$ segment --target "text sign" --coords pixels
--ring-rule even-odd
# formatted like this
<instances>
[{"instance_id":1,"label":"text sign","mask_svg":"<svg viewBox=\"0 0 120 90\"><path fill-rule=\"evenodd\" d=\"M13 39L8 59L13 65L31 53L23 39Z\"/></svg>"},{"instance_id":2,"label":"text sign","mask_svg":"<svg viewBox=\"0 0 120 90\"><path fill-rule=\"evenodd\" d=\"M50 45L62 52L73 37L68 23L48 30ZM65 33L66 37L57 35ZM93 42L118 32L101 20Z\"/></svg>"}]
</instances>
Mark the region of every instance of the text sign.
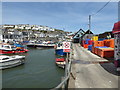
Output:
<instances>
[{"instance_id":1,"label":"text sign","mask_svg":"<svg viewBox=\"0 0 120 90\"><path fill-rule=\"evenodd\" d=\"M63 49L63 52L70 52L71 49Z\"/></svg>"},{"instance_id":2,"label":"text sign","mask_svg":"<svg viewBox=\"0 0 120 90\"><path fill-rule=\"evenodd\" d=\"M70 52L71 43L69 42L63 42L63 52Z\"/></svg>"}]
</instances>

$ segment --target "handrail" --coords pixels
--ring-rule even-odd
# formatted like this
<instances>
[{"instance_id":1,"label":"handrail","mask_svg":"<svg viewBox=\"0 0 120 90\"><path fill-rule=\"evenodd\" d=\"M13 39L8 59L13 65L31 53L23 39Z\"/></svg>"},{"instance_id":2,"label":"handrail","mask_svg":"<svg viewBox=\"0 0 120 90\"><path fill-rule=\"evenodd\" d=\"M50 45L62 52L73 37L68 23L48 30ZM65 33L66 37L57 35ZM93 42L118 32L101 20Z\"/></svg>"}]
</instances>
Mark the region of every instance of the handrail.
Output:
<instances>
[{"instance_id":1,"label":"handrail","mask_svg":"<svg viewBox=\"0 0 120 90\"><path fill-rule=\"evenodd\" d=\"M62 86L66 83L70 76L70 72L71 62L71 57L69 60L68 66L66 67L67 71L67 76L63 78L65 79L58 85L58 86L53 89L54 90L55 89L62 88ZM70 54L71 54L71 53L70 52Z\"/></svg>"},{"instance_id":2,"label":"handrail","mask_svg":"<svg viewBox=\"0 0 120 90\"><path fill-rule=\"evenodd\" d=\"M65 82L69 79L70 74L68 74L68 76L56 87L54 88L59 88L63 86Z\"/></svg>"},{"instance_id":3,"label":"handrail","mask_svg":"<svg viewBox=\"0 0 120 90\"><path fill-rule=\"evenodd\" d=\"M54 89L62 88L62 86L66 84L68 79L69 79L70 75L71 65L71 57L73 52L70 52L70 55L68 64L66 68L65 73L67 73L67 76L64 77L64 79L59 85L52 89L50 90L56 90ZM74 49L72 47L72 43L71 45L71 49ZM68 58L67 57L67 59L68 59Z\"/></svg>"}]
</instances>

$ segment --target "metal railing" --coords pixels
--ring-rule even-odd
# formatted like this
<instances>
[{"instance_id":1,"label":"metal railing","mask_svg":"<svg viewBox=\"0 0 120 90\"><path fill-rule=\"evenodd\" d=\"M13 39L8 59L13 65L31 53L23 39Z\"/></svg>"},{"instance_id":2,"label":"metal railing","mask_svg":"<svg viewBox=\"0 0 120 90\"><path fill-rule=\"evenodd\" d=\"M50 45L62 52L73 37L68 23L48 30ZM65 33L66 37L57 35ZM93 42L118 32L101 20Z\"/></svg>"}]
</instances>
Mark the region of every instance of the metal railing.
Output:
<instances>
[{"instance_id":1,"label":"metal railing","mask_svg":"<svg viewBox=\"0 0 120 90\"><path fill-rule=\"evenodd\" d=\"M67 87L68 89L67 84L68 86L68 81L70 76L71 68L71 60L72 52L70 52L69 56L70 55L68 59L68 53L67 52L66 64L65 71L65 75L63 79L65 80L62 80L62 81L58 86L51 90L60 89L61 88L65 90L66 90Z\"/></svg>"},{"instance_id":2,"label":"metal railing","mask_svg":"<svg viewBox=\"0 0 120 90\"><path fill-rule=\"evenodd\" d=\"M53 89L64 88L65 88L68 83L67 83L69 79L70 75L71 62L71 60L69 60L69 62L66 68L65 73L66 73L63 81L56 87Z\"/></svg>"}]
</instances>

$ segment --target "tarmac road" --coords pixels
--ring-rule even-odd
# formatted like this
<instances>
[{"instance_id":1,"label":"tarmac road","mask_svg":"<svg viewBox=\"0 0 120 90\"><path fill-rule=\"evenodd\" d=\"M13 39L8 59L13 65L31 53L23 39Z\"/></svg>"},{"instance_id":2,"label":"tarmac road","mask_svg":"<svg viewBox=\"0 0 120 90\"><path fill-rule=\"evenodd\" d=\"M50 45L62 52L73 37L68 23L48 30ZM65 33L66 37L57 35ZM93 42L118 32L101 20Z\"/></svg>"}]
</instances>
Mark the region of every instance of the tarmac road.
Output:
<instances>
[{"instance_id":1,"label":"tarmac road","mask_svg":"<svg viewBox=\"0 0 120 90\"><path fill-rule=\"evenodd\" d=\"M72 73L69 81L69 88L118 88L118 78L119 76L113 63L110 62L106 59L100 57L96 55L95 55L86 49L85 49L78 44L73 44L73 51L74 55L72 56L73 58L71 70ZM106 63L102 63L102 64L98 62L108 62Z\"/></svg>"}]
</instances>

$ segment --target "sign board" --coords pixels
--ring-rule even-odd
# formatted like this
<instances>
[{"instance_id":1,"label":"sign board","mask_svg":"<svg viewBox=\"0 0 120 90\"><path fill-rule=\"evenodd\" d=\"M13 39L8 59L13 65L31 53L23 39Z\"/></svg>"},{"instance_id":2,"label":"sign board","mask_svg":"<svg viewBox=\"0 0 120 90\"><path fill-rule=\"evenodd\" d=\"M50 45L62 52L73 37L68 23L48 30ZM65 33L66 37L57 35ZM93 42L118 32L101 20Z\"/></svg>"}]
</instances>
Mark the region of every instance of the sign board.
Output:
<instances>
[{"instance_id":1,"label":"sign board","mask_svg":"<svg viewBox=\"0 0 120 90\"><path fill-rule=\"evenodd\" d=\"M63 52L70 52L71 43L69 42L63 42Z\"/></svg>"}]
</instances>

